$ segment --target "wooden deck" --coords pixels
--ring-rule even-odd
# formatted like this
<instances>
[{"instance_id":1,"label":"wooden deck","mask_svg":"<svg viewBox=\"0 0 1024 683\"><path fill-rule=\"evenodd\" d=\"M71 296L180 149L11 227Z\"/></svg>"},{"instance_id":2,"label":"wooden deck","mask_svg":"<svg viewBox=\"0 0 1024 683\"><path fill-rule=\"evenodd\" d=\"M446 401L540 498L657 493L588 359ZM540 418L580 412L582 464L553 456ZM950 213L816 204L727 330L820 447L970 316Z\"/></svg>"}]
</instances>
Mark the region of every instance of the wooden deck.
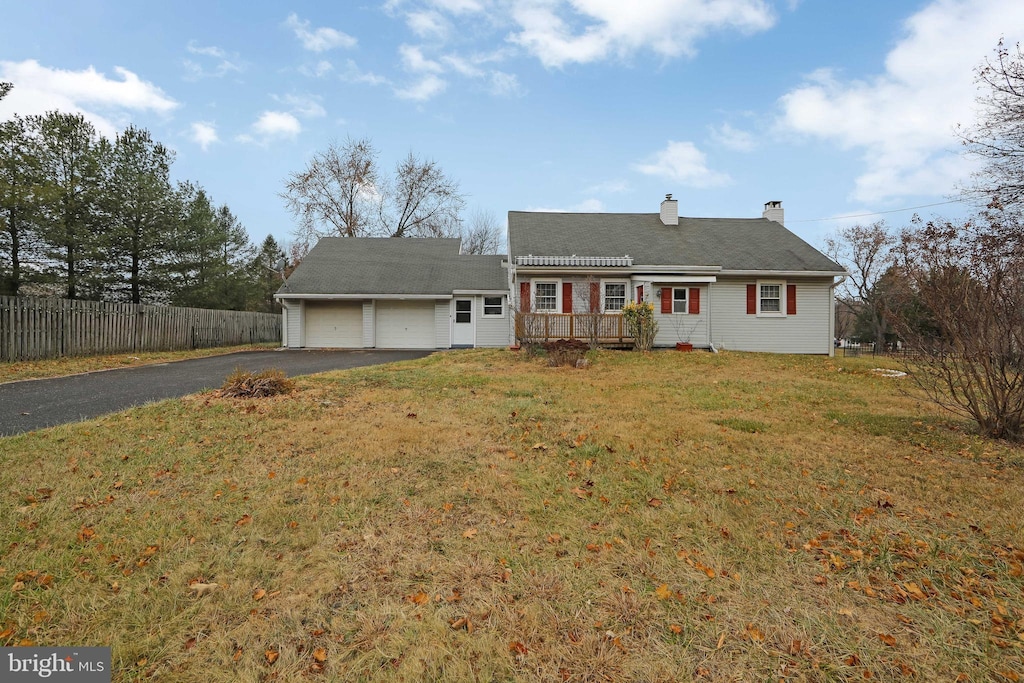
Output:
<instances>
[{"instance_id":1,"label":"wooden deck","mask_svg":"<svg viewBox=\"0 0 1024 683\"><path fill-rule=\"evenodd\" d=\"M634 339L626 333L622 316L618 314L576 313L535 313L517 312L515 318L515 332L517 340L521 343L540 343L562 339L576 339L587 342L595 341L602 346L632 346Z\"/></svg>"}]
</instances>

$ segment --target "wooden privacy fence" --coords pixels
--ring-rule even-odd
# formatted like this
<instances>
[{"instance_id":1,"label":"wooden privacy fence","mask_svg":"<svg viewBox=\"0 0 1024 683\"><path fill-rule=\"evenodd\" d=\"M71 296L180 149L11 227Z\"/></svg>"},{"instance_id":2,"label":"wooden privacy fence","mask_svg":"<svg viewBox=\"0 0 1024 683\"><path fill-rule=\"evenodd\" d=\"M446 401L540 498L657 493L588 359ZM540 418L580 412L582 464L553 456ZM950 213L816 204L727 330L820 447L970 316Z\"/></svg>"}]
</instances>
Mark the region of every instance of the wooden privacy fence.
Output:
<instances>
[{"instance_id":1,"label":"wooden privacy fence","mask_svg":"<svg viewBox=\"0 0 1024 683\"><path fill-rule=\"evenodd\" d=\"M44 298L0 296L0 361L15 361L109 353L175 350L254 343L281 342L281 316L277 314Z\"/></svg>"}]
</instances>

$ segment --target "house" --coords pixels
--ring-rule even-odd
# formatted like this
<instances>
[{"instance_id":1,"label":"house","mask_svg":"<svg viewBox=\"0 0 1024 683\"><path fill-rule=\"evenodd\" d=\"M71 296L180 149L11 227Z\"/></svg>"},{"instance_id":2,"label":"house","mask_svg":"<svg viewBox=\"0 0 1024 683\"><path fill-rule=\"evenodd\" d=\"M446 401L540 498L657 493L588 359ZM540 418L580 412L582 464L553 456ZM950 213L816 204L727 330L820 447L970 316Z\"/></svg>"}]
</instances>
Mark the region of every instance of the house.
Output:
<instances>
[{"instance_id":1,"label":"house","mask_svg":"<svg viewBox=\"0 0 1024 683\"><path fill-rule=\"evenodd\" d=\"M518 339L596 338L603 343L629 343L618 312L629 301L652 302L659 329L654 346L668 347L680 342L703 348L832 355L836 278L846 275L844 269L785 228L781 202L767 202L761 218L680 218L677 201L668 194L656 214L618 214L509 212L509 275L517 317L514 333Z\"/></svg>"},{"instance_id":2,"label":"house","mask_svg":"<svg viewBox=\"0 0 1024 683\"><path fill-rule=\"evenodd\" d=\"M319 240L275 295L283 307L283 345L289 348L383 348L424 349L509 345L511 325L506 257L460 254L460 239L331 237Z\"/></svg>"},{"instance_id":3,"label":"house","mask_svg":"<svg viewBox=\"0 0 1024 683\"><path fill-rule=\"evenodd\" d=\"M320 240L276 294L284 309L284 345L288 347L375 348L413 348L502 347L514 342L577 338L614 346L632 343L622 324L621 310L628 301L652 302L659 329L654 345L669 348L683 341L699 348L815 354L833 354L836 279L846 271L784 227L781 202L767 202L761 218L680 218L677 201L668 194L658 213L626 214L508 212L509 256L462 255L459 239L387 238L327 238Z\"/></svg>"}]
</instances>

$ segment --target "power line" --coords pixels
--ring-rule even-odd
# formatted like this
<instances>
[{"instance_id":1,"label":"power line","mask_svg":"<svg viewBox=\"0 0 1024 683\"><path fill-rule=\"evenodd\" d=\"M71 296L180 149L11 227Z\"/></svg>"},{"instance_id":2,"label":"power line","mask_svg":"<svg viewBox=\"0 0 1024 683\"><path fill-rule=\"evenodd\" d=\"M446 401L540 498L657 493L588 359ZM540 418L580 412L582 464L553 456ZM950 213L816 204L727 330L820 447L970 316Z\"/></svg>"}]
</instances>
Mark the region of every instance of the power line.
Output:
<instances>
[{"instance_id":1,"label":"power line","mask_svg":"<svg viewBox=\"0 0 1024 683\"><path fill-rule=\"evenodd\" d=\"M965 199L958 199L947 201L897 209L849 215L837 216L825 218L797 220L795 221L787 221L787 223L802 223L831 221L872 216L902 212L913 210L957 203L966 203Z\"/></svg>"}]
</instances>

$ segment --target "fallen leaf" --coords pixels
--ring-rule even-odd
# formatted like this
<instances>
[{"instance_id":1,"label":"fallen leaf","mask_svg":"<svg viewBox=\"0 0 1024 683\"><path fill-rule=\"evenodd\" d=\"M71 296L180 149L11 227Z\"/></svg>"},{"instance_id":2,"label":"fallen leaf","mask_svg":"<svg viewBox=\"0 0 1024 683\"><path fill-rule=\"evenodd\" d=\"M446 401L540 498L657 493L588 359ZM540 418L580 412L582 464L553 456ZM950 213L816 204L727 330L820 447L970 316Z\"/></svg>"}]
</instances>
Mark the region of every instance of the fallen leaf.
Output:
<instances>
[{"instance_id":1,"label":"fallen leaf","mask_svg":"<svg viewBox=\"0 0 1024 683\"><path fill-rule=\"evenodd\" d=\"M406 596L406 600L414 604L421 605L428 603L430 599L428 594L424 592L420 591L418 593Z\"/></svg>"},{"instance_id":2,"label":"fallen leaf","mask_svg":"<svg viewBox=\"0 0 1024 683\"><path fill-rule=\"evenodd\" d=\"M892 635L880 633L879 632L878 636L881 641L888 646L895 647L897 643L896 639Z\"/></svg>"},{"instance_id":3,"label":"fallen leaf","mask_svg":"<svg viewBox=\"0 0 1024 683\"><path fill-rule=\"evenodd\" d=\"M470 528L463 532L462 537L468 539L474 539L478 532L476 528Z\"/></svg>"},{"instance_id":4,"label":"fallen leaf","mask_svg":"<svg viewBox=\"0 0 1024 683\"><path fill-rule=\"evenodd\" d=\"M547 450L548 448L545 443L541 442L536 444L532 446L532 450Z\"/></svg>"},{"instance_id":5,"label":"fallen leaf","mask_svg":"<svg viewBox=\"0 0 1024 683\"><path fill-rule=\"evenodd\" d=\"M315 649L312 656L315 661L320 663L324 663L327 658L327 653L323 646Z\"/></svg>"},{"instance_id":6,"label":"fallen leaf","mask_svg":"<svg viewBox=\"0 0 1024 683\"><path fill-rule=\"evenodd\" d=\"M256 601L262 600L266 596L267 592L266 590L261 588L255 591L252 598Z\"/></svg>"},{"instance_id":7,"label":"fallen leaf","mask_svg":"<svg viewBox=\"0 0 1024 683\"><path fill-rule=\"evenodd\" d=\"M675 624L671 624L668 628L673 633L677 635L681 634L683 632L683 628L679 625Z\"/></svg>"},{"instance_id":8,"label":"fallen leaf","mask_svg":"<svg viewBox=\"0 0 1024 683\"><path fill-rule=\"evenodd\" d=\"M522 643L518 641L512 641L509 645L510 652L514 652L520 655L525 656L528 652L528 648Z\"/></svg>"},{"instance_id":9,"label":"fallen leaf","mask_svg":"<svg viewBox=\"0 0 1024 683\"><path fill-rule=\"evenodd\" d=\"M657 498L652 498L647 501L648 506L655 508L662 506L662 501Z\"/></svg>"},{"instance_id":10,"label":"fallen leaf","mask_svg":"<svg viewBox=\"0 0 1024 683\"><path fill-rule=\"evenodd\" d=\"M748 636L752 641L761 642L765 641L765 636L753 623L747 623L745 630Z\"/></svg>"},{"instance_id":11,"label":"fallen leaf","mask_svg":"<svg viewBox=\"0 0 1024 683\"><path fill-rule=\"evenodd\" d=\"M233 661L238 662L241 658L243 653L243 649L241 648L236 648L236 649L232 657Z\"/></svg>"},{"instance_id":12,"label":"fallen leaf","mask_svg":"<svg viewBox=\"0 0 1024 683\"><path fill-rule=\"evenodd\" d=\"M265 650L265 658L268 663L272 665L277 661L280 655L279 651L271 650Z\"/></svg>"},{"instance_id":13,"label":"fallen leaf","mask_svg":"<svg viewBox=\"0 0 1024 683\"><path fill-rule=\"evenodd\" d=\"M655 591L656 596L660 600L667 600L673 597L673 592L669 589L667 584L661 584Z\"/></svg>"},{"instance_id":14,"label":"fallen leaf","mask_svg":"<svg viewBox=\"0 0 1024 683\"><path fill-rule=\"evenodd\" d=\"M189 650L193 648L197 641L195 637L191 637L186 640L184 647L185 650Z\"/></svg>"},{"instance_id":15,"label":"fallen leaf","mask_svg":"<svg viewBox=\"0 0 1024 683\"><path fill-rule=\"evenodd\" d=\"M248 524L252 522L252 517L248 514L244 514L241 518L236 521L235 526L240 527Z\"/></svg>"},{"instance_id":16,"label":"fallen leaf","mask_svg":"<svg viewBox=\"0 0 1024 683\"><path fill-rule=\"evenodd\" d=\"M220 585L217 583L203 583L197 582L190 585L190 591L195 593L197 597L201 597L214 590Z\"/></svg>"}]
</instances>

